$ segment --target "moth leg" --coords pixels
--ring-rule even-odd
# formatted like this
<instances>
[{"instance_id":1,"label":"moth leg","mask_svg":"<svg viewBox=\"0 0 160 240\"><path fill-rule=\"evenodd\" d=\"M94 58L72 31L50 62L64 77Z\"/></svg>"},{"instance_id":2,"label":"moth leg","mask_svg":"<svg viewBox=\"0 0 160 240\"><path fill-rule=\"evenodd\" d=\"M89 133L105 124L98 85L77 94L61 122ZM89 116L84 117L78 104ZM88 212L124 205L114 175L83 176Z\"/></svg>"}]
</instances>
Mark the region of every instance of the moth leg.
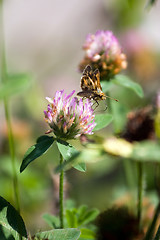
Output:
<instances>
[{"instance_id":1,"label":"moth leg","mask_svg":"<svg viewBox=\"0 0 160 240\"><path fill-rule=\"evenodd\" d=\"M95 102L92 104L92 108L95 104L97 104L93 110L95 110L99 105L98 101L94 99Z\"/></svg>"}]
</instances>

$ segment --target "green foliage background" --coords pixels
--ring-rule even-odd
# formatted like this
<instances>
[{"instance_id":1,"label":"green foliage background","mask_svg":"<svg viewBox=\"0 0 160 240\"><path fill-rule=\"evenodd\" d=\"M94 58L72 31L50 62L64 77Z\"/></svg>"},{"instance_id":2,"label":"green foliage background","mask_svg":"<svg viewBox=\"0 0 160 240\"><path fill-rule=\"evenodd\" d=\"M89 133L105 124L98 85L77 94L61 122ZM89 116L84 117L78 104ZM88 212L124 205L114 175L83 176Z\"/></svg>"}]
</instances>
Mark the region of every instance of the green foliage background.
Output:
<instances>
[{"instance_id":1,"label":"green foliage background","mask_svg":"<svg viewBox=\"0 0 160 240\"><path fill-rule=\"evenodd\" d=\"M81 22L79 27L75 17L71 21L76 23L70 27L70 20L65 24L65 15L59 13L62 23L60 30L58 29L50 35L54 43L48 46L46 38L43 45L37 33L34 40L40 48L32 52L32 42L26 43L22 35L15 39L17 29L13 29L12 39L9 34L10 24L12 17L7 14L8 8L22 20L22 26L19 30L23 30L23 20L25 26L25 20L18 10L21 6L14 3L5 2L4 26L7 32L5 36L8 70L8 82L0 85L0 98L1 102L0 113L1 126L0 143L0 195L14 205L12 186L12 170L8 148L7 131L4 118L3 100L6 96L9 100L10 109L12 116L12 122L16 153L16 169L18 176L20 192L20 201L23 217L30 232L34 234L37 229L50 229L41 216L46 212L57 214L57 200L56 179L59 173L55 173L55 169L59 164L59 156L56 143L51 147L47 153L31 163L24 172L20 174L19 170L24 154L29 147L34 144L36 139L47 131L47 126L43 120L43 111L47 105L44 96L53 96L56 90L66 88L69 93L75 88L78 92L81 76L76 70L83 54L81 48L87 33L94 33L99 29L111 29L120 40L128 59L128 69L108 83L102 83L103 90L109 90L112 96L119 99L119 103L111 102L113 117L113 122L109 107L104 113L105 103L101 103L95 113L106 114L110 124L102 130L98 129L92 139L97 142L94 147L85 148L77 141L70 141L75 148L83 151L78 160L86 163L86 172L78 171L74 168L66 170L66 198L74 199L77 205L86 204L91 208L95 207L102 211L113 205L124 203L133 209L136 205L136 190L137 178L135 161L139 160L144 161L145 169L146 192L145 197L154 208L159 200L155 187L155 174L159 160L159 145L150 142L135 146L131 162L120 156L114 156L106 153L102 145L103 140L119 133L125 129L127 112L152 104L156 109L156 98L159 85L159 69L158 65L160 56L158 47L154 45L153 39L148 35L149 44L146 44L146 35L140 28L147 28L147 16L156 15L160 5L155 1L143 1L116 0L110 1L101 1L92 3L93 9L85 5L84 0L79 12L73 8L72 12L79 14ZM136 51L127 45L127 35L132 31L134 41L140 47ZM56 19L53 13L52 19L47 19L48 30ZM92 21L83 21L84 15L91 17ZM129 162L131 173L127 174L125 170ZM145 151L143 156L138 155L142 147ZM42 9L41 4L36 1L37 9ZM55 40L59 37L65 39L59 43ZM46 0L46 9L49 9L50 2ZM35 21L36 28L40 28L40 23ZM148 5L155 3L149 11ZM32 12L33 15L38 16L38 12ZM128 86L129 80L134 81ZM69 34L65 33L67 26ZM60 35L63 30L66 35ZM157 26L153 20L153 27ZM81 164L81 170L85 170ZM42 30L41 36L45 35Z\"/></svg>"}]
</instances>

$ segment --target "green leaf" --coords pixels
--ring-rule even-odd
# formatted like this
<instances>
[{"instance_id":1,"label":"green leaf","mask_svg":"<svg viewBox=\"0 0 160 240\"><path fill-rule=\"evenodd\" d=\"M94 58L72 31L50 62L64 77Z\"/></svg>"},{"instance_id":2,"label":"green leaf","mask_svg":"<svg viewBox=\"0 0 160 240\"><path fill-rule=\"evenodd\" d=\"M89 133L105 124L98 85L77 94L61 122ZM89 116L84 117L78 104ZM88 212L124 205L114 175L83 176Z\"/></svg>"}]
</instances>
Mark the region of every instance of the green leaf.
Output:
<instances>
[{"instance_id":1,"label":"green leaf","mask_svg":"<svg viewBox=\"0 0 160 240\"><path fill-rule=\"evenodd\" d=\"M69 169L74 165L72 163L77 160L77 159L81 153L78 151L74 151L76 152L72 153L72 155L68 160L63 162L63 164L58 165L55 170L55 173L59 173L61 170L65 170Z\"/></svg>"},{"instance_id":2,"label":"green leaf","mask_svg":"<svg viewBox=\"0 0 160 240\"><path fill-rule=\"evenodd\" d=\"M49 231L41 232L38 233L34 236L38 238L38 240L46 239L49 240L77 240L79 238L80 234L80 230L72 228L68 229L58 229Z\"/></svg>"},{"instance_id":3,"label":"green leaf","mask_svg":"<svg viewBox=\"0 0 160 240\"><path fill-rule=\"evenodd\" d=\"M101 85L104 93L105 92L106 93L107 92L115 85L111 82L113 81L105 81L104 79L101 83Z\"/></svg>"},{"instance_id":4,"label":"green leaf","mask_svg":"<svg viewBox=\"0 0 160 240\"><path fill-rule=\"evenodd\" d=\"M78 221L80 225L85 225L93 221L94 220L95 220L99 213L99 210L97 209L92 209L87 211L82 215L81 220L79 217Z\"/></svg>"},{"instance_id":5,"label":"green leaf","mask_svg":"<svg viewBox=\"0 0 160 240\"><path fill-rule=\"evenodd\" d=\"M112 83L128 88L134 91L138 96L142 98L144 95L142 87L137 83L131 80L130 79L130 78L124 75L118 74L120 75L117 75L113 78L115 79L110 80L112 81Z\"/></svg>"},{"instance_id":6,"label":"green leaf","mask_svg":"<svg viewBox=\"0 0 160 240\"><path fill-rule=\"evenodd\" d=\"M79 171L84 172L86 171L86 166L85 162L80 162L82 163L79 163L75 165L72 166Z\"/></svg>"},{"instance_id":7,"label":"green leaf","mask_svg":"<svg viewBox=\"0 0 160 240\"><path fill-rule=\"evenodd\" d=\"M43 215L43 219L47 222L50 227L54 228L58 228L60 225L59 217L57 217L53 215L47 213Z\"/></svg>"},{"instance_id":8,"label":"green leaf","mask_svg":"<svg viewBox=\"0 0 160 240\"><path fill-rule=\"evenodd\" d=\"M65 160L63 164L59 165L55 170L56 173L59 172L70 164L70 168L72 166L71 163L76 160L76 159L80 154L80 152L75 149L72 145L60 139L59 139L55 142L57 142L57 146L64 159ZM77 164L77 169L79 168L80 171L84 171L85 166L83 165L85 164L79 164L78 166Z\"/></svg>"},{"instance_id":9,"label":"green leaf","mask_svg":"<svg viewBox=\"0 0 160 240\"><path fill-rule=\"evenodd\" d=\"M78 209L77 213L78 215L78 225L81 225L81 221L82 223L85 218L85 215L88 210L86 209L88 209L87 205L81 205Z\"/></svg>"},{"instance_id":10,"label":"green leaf","mask_svg":"<svg viewBox=\"0 0 160 240\"><path fill-rule=\"evenodd\" d=\"M69 210L67 208L65 215L66 215L67 223L69 228L77 228L78 227L77 222L77 218L75 213L73 212L75 211Z\"/></svg>"},{"instance_id":11,"label":"green leaf","mask_svg":"<svg viewBox=\"0 0 160 240\"><path fill-rule=\"evenodd\" d=\"M142 141L144 142L136 143L133 145L133 149L131 154L132 155L128 156L134 160L145 162L160 162L160 144L156 142L152 141Z\"/></svg>"},{"instance_id":12,"label":"green leaf","mask_svg":"<svg viewBox=\"0 0 160 240\"><path fill-rule=\"evenodd\" d=\"M27 234L26 230L25 225L22 218L19 214L10 203L0 196L0 238L1 240L5 240L9 239L12 240L17 239L15 240L20 240L20 238L19 236L21 235L23 240L26 239L27 239Z\"/></svg>"},{"instance_id":13,"label":"green leaf","mask_svg":"<svg viewBox=\"0 0 160 240\"><path fill-rule=\"evenodd\" d=\"M26 74L18 74L16 75L9 75L7 80L5 84L0 85L0 99L3 99L5 97L9 97L16 94L20 93L25 90L26 90L30 83L31 78L32 77Z\"/></svg>"},{"instance_id":14,"label":"green leaf","mask_svg":"<svg viewBox=\"0 0 160 240\"><path fill-rule=\"evenodd\" d=\"M94 131L96 131L101 129L107 126L112 122L113 118L111 114L97 114L99 115L95 115L95 120L96 124L97 124L93 130Z\"/></svg>"},{"instance_id":15,"label":"green leaf","mask_svg":"<svg viewBox=\"0 0 160 240\"><path fill-rule=\"evenodd\" d=\"M92 230L84 228L79 229L81 230L81 233L80 238L87 239L95 239L96 237L95 231L94 233Z\"/></svg>"},{"instance_id":16,"label":"green leaf","mask_svg":"<svg viewBox=\"0 0 160 240\"><path fill-rule=\"evenodd\" d=\"M57 139L56 144L57 142L57 146L64 159L67 161L70 159L71 159L71 158L77 151L72 145L67 142L60 139Z\"/></svg>"},{"instance_id":17,"label":"green leaf","mask_svg":"<svg viewBox=\"0 0 160 240\"><path fill-rule=\"evenodd\" d=\"M52 137L46 136L42 136L37 139L37 143L29 148L25 154L20 168L20 172L24 171L24 170L28 165L30 163L34 160L39 157L46 152L53 143L55 139Z\"/></svg>"}]
</instances>

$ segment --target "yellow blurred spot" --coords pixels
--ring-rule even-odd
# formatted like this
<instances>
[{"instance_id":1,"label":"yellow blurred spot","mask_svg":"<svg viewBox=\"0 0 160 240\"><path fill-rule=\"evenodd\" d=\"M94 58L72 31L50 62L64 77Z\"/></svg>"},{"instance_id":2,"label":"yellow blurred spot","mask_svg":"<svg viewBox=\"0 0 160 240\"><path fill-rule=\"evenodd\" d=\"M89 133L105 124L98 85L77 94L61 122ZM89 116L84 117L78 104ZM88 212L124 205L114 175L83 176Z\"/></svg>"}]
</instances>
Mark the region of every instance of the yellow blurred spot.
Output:
<instances>
[{"instance_id":1,"label":"yellow blurred spot","mask_svg":"<svg viewBox=\"0 0 160 240\"><path fill-rule=\"evenodd\" d=\"M109 139L108 139L104 142L103 147L104 145L104 150L109 153L113 155L125 157L129 157L131 155L133 148L132 144L123 139L111 138Z\"/></svg>"}]
</instances>

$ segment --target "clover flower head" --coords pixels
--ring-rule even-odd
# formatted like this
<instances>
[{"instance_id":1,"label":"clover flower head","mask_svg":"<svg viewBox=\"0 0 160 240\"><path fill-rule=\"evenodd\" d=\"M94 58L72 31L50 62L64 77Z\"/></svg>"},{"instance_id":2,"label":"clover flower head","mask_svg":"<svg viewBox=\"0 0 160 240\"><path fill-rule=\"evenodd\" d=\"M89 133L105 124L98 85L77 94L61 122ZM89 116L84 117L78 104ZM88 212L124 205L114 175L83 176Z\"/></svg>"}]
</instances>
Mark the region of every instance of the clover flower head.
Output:
<instances>
[{"instance_id":1,"label":"clover flower head","mask_svg":"<svg viewBox=\"0 0 160 240\"><path fill-rule=\"evenodd\" d=\"M83 65L92 64L94 68L99 68L100 72L102 72L101 75L109 75L107 74L114 75L116 74L127 67L127 63L125 54L122 52L121 47L117 39L113 34L111 31L107 31L99 30L94 34L88 34L88 35L85 42L83 46L83 48L85 51L85 56L84 60L80 63L80 70L83 70Z\"/></svg>"},{"instance_id":2,"label":"clover flower head","mask_svg":"<svg viewBox=\"0 0 160 240\"><path fill-rule=\"evenodd\" d=\"M111 59L115 59L114 58L121 53L121 48L118 42L118 41L111 31L100 31L100 30L96 32L95 35L91 34L88 35L86 39L86 41L83 47L86 51L86 55L94 61L97 61L98 57L100 60L101 55L104 54L105 54L105 56Z\"/></svg>"},{"instance_id":3,"label":"clover flower head","mask_svg":"<svg viewBox=\"0 0 160 240\"><path fill-rule=\"evenodd\" d=\"M89 134L89 135L93 134L92 130L93 130L96 124L94 118L93 110L91 106L91 103L88 98L85 103L81 100L83 99L78 99L77 97L73 97L74 92L76 91L72 91L69 95L65 94L64 95L64 90L60 91L56 91L55 96L53 99L47 97L48 102L49 102L48 106L47 111L44 111L45 119L45 120L49 125L56 137L66 139L73 139L78 137L82 134Z\"/></svg>"}]
</instances>

